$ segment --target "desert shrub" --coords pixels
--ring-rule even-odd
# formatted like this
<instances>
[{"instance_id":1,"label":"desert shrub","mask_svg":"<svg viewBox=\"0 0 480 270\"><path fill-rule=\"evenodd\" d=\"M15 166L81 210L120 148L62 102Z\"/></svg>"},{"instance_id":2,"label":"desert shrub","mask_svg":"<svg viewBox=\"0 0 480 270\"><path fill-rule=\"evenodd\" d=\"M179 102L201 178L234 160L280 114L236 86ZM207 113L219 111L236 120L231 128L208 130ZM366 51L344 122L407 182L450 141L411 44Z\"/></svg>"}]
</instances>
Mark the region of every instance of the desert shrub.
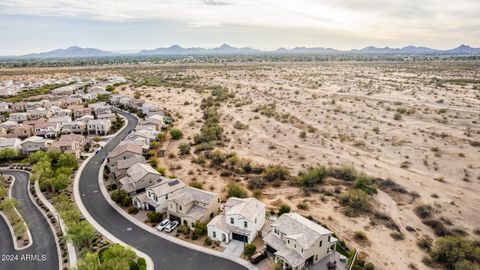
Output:
<instances>
[{"instance_id":1,"label":"desert shrub","mask_svg":"<svg viewBox=\"0 0 480 270\"><path fill-rule=\"evenodd\" d=\"M242 198L246 198L247 196L247 192L240 184L236 183L232 183L227 186L227 196L228 198L233 197Z\"/></svg>"},{"instance_id":2,"label":"desert shrub","mask_svg":"<svg viewBox=\"0 0 480 270\"><path fill-rule=\"evenodd\" d=\"M415 214L422 219L424 219L432 217L433 212L433 208L429 205L418 205L420 206L416 206L414 209Z\"/></svg>"},{"instance_id":3,"label":"desert shrub","mask_svg":"<svg viewBox=\"0 0 480 270\"><path fill-rule=\"evenodd\" d=\"M399 121L397 120L401 120L402 116L402 114L398 112L396 112L393 117L393 119Z\"/></svg>"},{"instance_id":4,"label":"desert shrub","mask_svg":"<svg viewBox=\"0 0 480 270\"><path fill-rule=\"evenodd\" d=\"M439 236L443 236L450 235L451 233L445 226L441 221L433 219L427 219L429 220L424 220L421 222L433 229L435 235Z\"/></svg>"},{"instance_id":5,"label":"desert shrub","mask_svg":"<svg viewBox=\"0 0 480 270\"><path fill-rule=\"evenodd\" d=\"M480 265L480 246L473 241L464 238L453 236L447 236L445 237L439 237L435 242L430 253L431 257L437 262L445 265L449 269L453 269L457 270L464 269L477 269Z\"/></svg>"},{"instance_id":6,"label":"desert shrub","mask_svg":"<svg viewBox=\"0 0 480 270\"><path fill-rule=\"evenodd\" d=\"M128 196L128 194L123 190L116 190L112 192L110 196L112 200L118 204L121 204L123 202L124 198Z\"/></svg>"},{"instance_id":7,"label":"desert shrub","mask_svg":"<svg viewBox=\"0 0 480 270\"><path fill-rule=\"evenodd\" d=\"M190 153L191 147L189 143L181 143L178 148L179 148L179 151L180 155L186 155Z\"/></svg>"},{"instance_id":8,"label":"desert shrub","mask_svg":"<svg viewBox=\"0 0 480 270\"><path fill-rule=\"evenodd\" d=\"M367 263L366 265L365 263L364 269L367 270L375 270L375 268L373 264L371 263Z\"/></svg>"},{"instance_id":9,"label":"desert shrub","mask_svg":"<svg viewBox=\"0 0 480 270\"><path fill-rule=\"evenodd\" d=\"M356 177L356 179L354 183L354 187L360 189L364 191L368 194L373 194L377 192L376 188L372 181L372 179L368 176L364 174L360 174L360 175Z\"/></svg>"},{"instance_id":10,"label":"desert shrub","mask_svg":"<svg viewBox=\"0 0 480 270\"><path fill-rule=\"evenodd\" d=\"M128 213L131 214L137 214L139 211L139 209L135 207L132 207L128 209Z\"/></svg>"},{"instance_id":11,"label":"desert shrub","mask_svg":"<svg viewBox=\"0 0 480 270\"><path fill-rule=\"evenodd\" d=\"M297 208L303 210L308 210L308 205L304 202L300 202L302 203L297 204Z\"/></svg>"},{"instance_id":12,"label":"desert shrub","mask_svg":"<svg viewBox=\"0 0 480 270\"><path fill-rule=\"evenodd\" d=\"M203 184L201 182L193 181L189 183L189 186L195 188L199 189L203 189Z\"/></svg>"},{"instance_id":13,"label":"desert shrub","mask_svg":"<svg viewBox=\"0 0 480 270\"><path fill-rule=\"evenodd\" d=\"M289 172L287 168L281 165L270 165L265 168L265 170L262 175L263 179L270 182L285 180L289 177Z\"/></svg>"},{"instance_id":14,"label":"desert shrub","mask_svg":"<svg viewBox=\"0 0 480 270\"><path fill-rule=\"evenodd\" d=\"M347 165L343 165L343 166L329 169L329 175L332 177L346 181L354 181L357 175L357 173L354 167Z\"/></svg>"},{"instance_id":15,"label":"desert shrub","mask_svg":"<svg viewBox=\"0 0 480 270\"><path fill-rule=\"evenodd\" d=\"M354 240L361 243L368 241L368 239L365 233L361 231L355 231L353 237Z\"/></svg>"},{"instance_id":16,"label":"desert shrub","mask_svg":"<svg viewBox=\"0 0 480 270\"><path fill-rule=\"evenodd\" d=\"M431 248L432 248L432 244L433 240L428 236L425 235L416 241L416 243L419 248L428 252L430 252Z\"/></svg>"},{"instance_id":17,"label":"desert shrub","mask_svg":"<svg viewBox=\"0 0 480 270\"><path fill-rule=\"evenodd\" d=\"M325 167L321 166L321 167L310 168L307 170L299 173L297 180L300 184L301 185L307 187L311 187L316 185L320 183L324 180L328 173Z\"/></svg>"},{"instance_id":18,"label":"desert shrub","mask_svg":"<svg viewBox=\"0 0 480 270\"><path fill-rule=\"evenodd\" d=\"M369 210L370 206L370 204L368 199L368 195L365 191L358 189L353 189L351 190L343 193L339 195L340 203L343 205L349 207L354 210L359 211L365 211Z\"/></svg>"},{"instance_id":19,"label":"desert shrub","mask_svg":"<svg viewBox=\"0 0 480 270\"><path fill-rule=\"evenodd\" d=\"M240 121L236 121L234 124L234 128L237 129L241 130L248 129L248 125L246 124L241 123Z\"/></svg>"},{"instance_id":20,"label":"desert shrub","mask_svg":"<svg viewBox=\"0 0 480 270\"><path fill-rule=\"evenodd\" d=\"M148 222L153 223L158 223L162 221L162 215L161 213L153 212L148 212L147 215Z\"/></svg>"},{"instance_id":21,"label":"desert shrub","mask_svg":"<svg viewBox=\"0 0 480 270\"><path fill-rule=\"evenodd\" d=\"M289 213L291 209L289 205L283 204L279 207L278 214L279 215L281 215L285 213Z\"/></svg>"},{"instance_id":22,"label":"desert shrub","mask_svg":"<svg viewBox=\"0 0 480 270\"><path fill-rule=\"evenodd\" d=\"M253 244L248 244L244 246L244 255L248 257L249 257L255 253L256 251L256 246Z\"/></svg>"},{"instance_id":23,"label":"desert shrub","mask_svg":"<svg viewBox=\"0 0 480 270\"><path fill-rule=\"evenodd\" d=\"M179 129L172 129L170 132L170 134L172 138L172 139L177 140L181 139L183 136L183 132Z\"/></svg>"},{"instance_id":24,"label":"desert shrub","mask_svg":"<svg viewBox=\"0 0 480 270\"><path fill-rule=\"evenodd\" d=\"M204 241L204 245L209 246L211 246L212 242L212 240L210 238L206 237Z\"/></svg>"}]
</instances>

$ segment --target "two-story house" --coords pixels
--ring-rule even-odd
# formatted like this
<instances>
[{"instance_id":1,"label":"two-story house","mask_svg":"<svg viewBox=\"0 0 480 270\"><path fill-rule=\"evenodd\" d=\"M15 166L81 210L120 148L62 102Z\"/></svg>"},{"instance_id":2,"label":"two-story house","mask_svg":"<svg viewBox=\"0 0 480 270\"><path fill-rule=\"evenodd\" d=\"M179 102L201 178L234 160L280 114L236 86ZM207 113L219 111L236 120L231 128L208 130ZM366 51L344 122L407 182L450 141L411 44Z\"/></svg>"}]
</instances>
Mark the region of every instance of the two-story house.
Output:
<instances>
[{"instance_id":1,"label":"two-story house","mask_svg":"<svg viewBox=\"0 0 480 270\"><path fill-rule=\"evenodd\" d=\"M169 219L178 221L182 224L193 228L197 221L207 224L220 210L220 198L218 194L190 187L186 187L175 192L168 198L167 203L168 208L167 211Z\"/></svg>"},{"instance_id":2,"label":"two-story house","mask_svg":"<svg viewBox=\"0 0 480 270\"><path fill-rule=\"evenodd\" d=\"M262 202L254 198L244 198L246 199L232 197L228 199L225 205L224 213L213 218L207 226L208 230L208 237L217 241L228 243L232 240L236 240L248 243L251 243L265 224L265 204Z\"/></svg>"},{"instance_id":3,"label":"two-story house","mask_svg":"<svg viewBox=\"0 0 480 270\"><path fill-rule=\"evenodd\" d=\"M337 240L333 237L332 232L318 224L296 213L286 213L281 216L271 224L271 230L265 235L263 239L267 246L267 250L275 255L275 261L283 265L284 269L286 268L295 270L302 269L307 265L311 265L315 264L335 251Z\"/></svg>"},{"instance_id":4,"label":"two-story house","mask_svg":"<svg viewBox=\"0 0 480 270\"><path fill-rule=\"evenodd\" d=\"M138 208L145 210L149 210L154 211L160 213L165 213L168 207L167 204L167 200L177 191L186 187L185 183L178 179L173 179L162 177L160 182L147 188L146 187L146 191L137 195L133 199L133 204Z\"/></svg>"},{"instance_id":5,"label":"two-story house","mask_svg":"<svg viewBox=\"0 0 480 270\"><path fill-rule=\"evenodd\" d=\"M15 137L23 139L32 136L34 133L33 126L25 124L21 124L14 126L11 130L11 134Z\"/></svg>"},{"instance_id":6,"label":"two-story house","mask_svg":"<svg viewBox=\"0 0 480 270\"><path fill-rule=\"evenodd\" d=\"M159 173L153 168L149 165L140 163L137 163L127 170L127 173L125 177L119 180L120 188L130 194L136 194L145 191L146 188L160 182L162 178L161 174Z\"/></svg>"},{"instance_id":7,"label":"two-story house","mask_svg":"<svg viewBox=\"0 0 480 270\"><path fill-rule=\"evenodd\" d=\"M108 119L96 119L92 120L87 121L87 129L89 134L103 135L107 135L111 128L111 121Z\"/></svg>"},{"instance_id":8,"label":"two-story house","mask_svg":"<svg viewBox=\"0 0 480 270\"><path fill-rule=\"evenodd\" d=\"M131 158L134 157L142 157L143 152L141 146L133 142L127 141L126 141L120 144L116 147L110 152L108 153L106 166L109 168L110 172L116 172L118 169L118 161L122 160L126 160ZM132 166L134 165L133 163Z\"/></svg>"},{"instance_id":9,"label":"two-story house","mask_svg":"<svg viewBox=\"0 0 480 270\"><path fill-rule=\"evenodd\" d=\"M12 113L10 114L8 119L9 121L13 121L19 123L21 123L28 120L28 113L24 113L20 112L21 113Z\"/></svg>"},{"instance_id":10,"label":"two-story house","mask_svg":"<svg viewBox=\"0 0 480 270\"><path fill-rule=\"evenodd\" d=\"M79 158L85 142L85 137L81 135L71 134L67 135L62 135L59 139L59 140L52 143L49 148L52 149L60 151L63 153L69 153L73 154L77 158Z\"/></svg>"}]
</instances>

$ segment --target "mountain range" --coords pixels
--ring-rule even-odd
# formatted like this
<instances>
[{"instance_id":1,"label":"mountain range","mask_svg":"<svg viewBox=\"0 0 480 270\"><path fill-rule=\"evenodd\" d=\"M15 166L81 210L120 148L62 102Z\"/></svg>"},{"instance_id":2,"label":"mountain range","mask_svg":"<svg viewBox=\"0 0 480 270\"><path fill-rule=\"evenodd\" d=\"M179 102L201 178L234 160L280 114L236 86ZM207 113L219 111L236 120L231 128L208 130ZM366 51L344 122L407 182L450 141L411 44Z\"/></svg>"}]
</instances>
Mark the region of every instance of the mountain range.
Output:
<instances>
[{"instance_id":1,"label":"mountain range","mask_svg":"<svg viewBox=\"0 0 480 270\"><path fill-rule=\"evenodd\" d=\"M401 48L394 48L384 47L384 48L369 46L362 49L355 49L344 51L331 48L315 47L296 47L291 49L281 48L270 51L264 51L247 47L239 48L234 47L227 44L224 44L218 47L209 49L200 47L185 48L178 45L150 50L142 50L136 53L122 53L102 50L95 48L82 48L77 46L73 46L65 49L58 49L46 52L29 54L18 56L13 56L10 58L27 59L71 58L105 57L112 56L168 56L205 55L287 55L291 54L330 55L348 54L353 55L480 55L480 48L474 48L463 44L455 48L447 50L441 50L424 47L408 46Z\"/></svg>"}]
</instances>

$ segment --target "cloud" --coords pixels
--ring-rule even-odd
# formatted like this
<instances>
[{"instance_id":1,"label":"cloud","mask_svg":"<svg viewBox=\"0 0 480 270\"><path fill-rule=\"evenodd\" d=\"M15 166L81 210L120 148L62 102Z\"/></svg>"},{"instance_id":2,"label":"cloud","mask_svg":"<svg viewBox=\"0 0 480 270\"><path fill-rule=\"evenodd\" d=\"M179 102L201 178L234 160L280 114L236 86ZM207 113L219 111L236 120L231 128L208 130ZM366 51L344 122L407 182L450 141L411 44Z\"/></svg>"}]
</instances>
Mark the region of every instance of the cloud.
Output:
<instances>
[{"instance_id":1,"label":"cloud","mask_svg":"<svg viewBox=\"0 0 480 270\"><path fill-rule=\"evenodd\" d=\"M203 1L206 5L219 6L230 5L234 3L228 1L214 0L203 0Z\"/></svg>"}]
</instances>

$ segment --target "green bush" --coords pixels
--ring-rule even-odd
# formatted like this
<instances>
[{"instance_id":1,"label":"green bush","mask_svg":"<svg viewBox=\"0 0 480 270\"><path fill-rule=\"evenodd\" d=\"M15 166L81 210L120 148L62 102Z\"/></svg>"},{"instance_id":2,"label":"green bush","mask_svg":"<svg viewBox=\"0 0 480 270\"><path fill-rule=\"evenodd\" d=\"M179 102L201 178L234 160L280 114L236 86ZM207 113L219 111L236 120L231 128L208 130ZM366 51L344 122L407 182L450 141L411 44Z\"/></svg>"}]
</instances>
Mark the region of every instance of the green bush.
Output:
<instances>
[{"instance_id":1,"label":"green bush","mask_svg":"<svg viewBox=\"0 0 480 270\"><path fill-rule=\"evenodd\" d=\"M262 177L267 181L272 182L274 181L285 180L289 177L289 173L288 168L285 167L281 165L271 165L267 167L266 167L264 172L263 173Z\"/></svg>"},{"instance_id":2,"label":"green bush","mask_svg":"<svg viewBox=\"0 0 480 270\"><path fill-rule=\"evenodd\" d=\"M236 183L232 183L227 186L227 196L228 198L233 197L242 198L246 198L247 196L247 192L240 184Z\"/></svg>"},{"instance_id":3,"label":"green bush","mask_svg":"<svg viewBox=\"0 0 480 270\"><path fill-rule=\"evenodd\" d=\"M475 269L475 265L478 268L480 265L480 246L476 243L474 241L459 237L455 236L446 236L444 237L440 237L435 241L430 254L433 259L437 262L446 265L448 269L462 270L465 269Z\"/></svg>"},{"instance_id":4,"label":"green bush","mask_svg":"<svg viewBox=\"0 0 480 270\"><path fill-rule=\"evenodd\" d=\"M279 207L278 214L279 216L285 213L289 213L291 209L289 205L283 204Z\"/></svg>"},{"instance_id":5,"label":"green bush","mask_svg":"<svg viewBox=\"0 0 480 270\"><path fill-rule=\"evenodd\" d=\"M170 132L170 134L172 138L172 139L177 140L181 139L183 136L183 132L179 129L172 129Z\"/></svg>"},{"instance_id":6,"label":"green bush","mask_svg":"<svg viewBox=\"0 0 480 270\"><path fill-rule=\"evenodd\" d=\"M197 236L201 236L207 233L207 225L199 221L198 220L195 224L194 228L194 232Z\"/></svg>"},{"instance_id":7,"label":"green bush","mask_svg":"<svg viewBox=\"0 0 480 270\"><path fill-rule=\"evenodd\" d=\"M365 270L375 270L375 268L373 264L371 263L367 263L365 266Z\"/></svg>"},{"instance_id":8,"label":"green bush","mask_svg":"<svg viewBox=\"0 0 480 270\"><path fill-rule=\"evenodd\" d=\"M360 175L356 177L356 179L354 183L354 187L360 189L364 191L368 194L373 194L377 192L377 190L370 177L364 174L360 174Z\"/></svg>"},{"instance_id":9,"label":"green bush","mask_svg":"<svg viewBox=\"0 0 480 270\"><path fill-rule=\"evenodd\" d=\"M158 223L162 221L162 215L161 213L153 212L148 212L147 215L147 220L151 223Z\"/></svg>"},{"instance_id":10,"label":"green bush","mask_svg":"<svg viewBox=\"0 0 480 270\"><path fill-rule=\"evenodd\" d=\"M321 183L328 174L326 168L322 166L323 167L310 168L307 170L299 173L297 180L302 186L309 187L315 186L317 184Z\"/></svg>"},{"instance_id":11,"label":"green bush","mask_svg":"<svg viewBox=\"0 0 480 270\"><path fill-rule=\"evenodd\" d=\"M212 242L212 240L210 238L206 237L204 241L204 245L209 246L211 246Z\"/></svg>"},{"instance_id":12,"label":"green bush","mask_svg":"<svg viewBox=\"0 0 480 270\"><path fill-rule=\"evenodd\" d=\"M253 255L256 251L256 246L253 244L248 244L244 246L244 255L247 257L249 257Z\"/></svg>"}]
</instances>

